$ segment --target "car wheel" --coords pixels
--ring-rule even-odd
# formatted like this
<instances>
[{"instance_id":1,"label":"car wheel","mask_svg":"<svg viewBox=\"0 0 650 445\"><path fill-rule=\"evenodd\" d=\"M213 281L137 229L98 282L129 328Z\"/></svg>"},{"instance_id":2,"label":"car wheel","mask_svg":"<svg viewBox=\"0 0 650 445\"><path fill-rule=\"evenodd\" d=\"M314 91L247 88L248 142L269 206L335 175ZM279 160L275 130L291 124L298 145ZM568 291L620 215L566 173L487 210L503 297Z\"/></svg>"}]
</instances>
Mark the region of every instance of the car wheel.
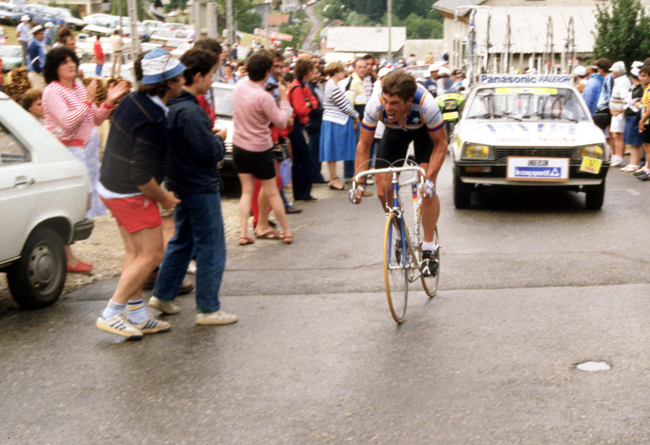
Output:
<instances>
[{"instance_id":1,"label":"car wheel","mask_svg":"<svg viewBox=\"0 0 650 445\"><path fill-rule=\"evenodd\" d=\"M457 169L454 170L454 187L453 192L455 208L460 209L466 209L470 208L471 204L471 192L472 186L461 181L460 176Z\"/></svg>"},{"instance_id":2,"label":"car wheel","mask_svg":"<svg viewBox=\"0 0 650 445\"><path fill-rule=\"evenodd\" d=\"M586 186L586 207L590 209L596 210L600 210L603 206L605 194L605 179L603 179L602 184L595 186Z\"/></svg>"},{"instance_id":3,"label":"car wheel","mask_svg":"<svg viewBox=\"0 0 650 445\"><path fill-rule=\"evenodd\" d=\"M14 299L21 307L28 309L39 309L50 305L57 301L64 287L66 275L66 257L62 237L55 231L46 227L40 227L33 231L25 244L19 260L11 265L7 273L7 277L9 288Z\"/></svg>"}]
</instances>

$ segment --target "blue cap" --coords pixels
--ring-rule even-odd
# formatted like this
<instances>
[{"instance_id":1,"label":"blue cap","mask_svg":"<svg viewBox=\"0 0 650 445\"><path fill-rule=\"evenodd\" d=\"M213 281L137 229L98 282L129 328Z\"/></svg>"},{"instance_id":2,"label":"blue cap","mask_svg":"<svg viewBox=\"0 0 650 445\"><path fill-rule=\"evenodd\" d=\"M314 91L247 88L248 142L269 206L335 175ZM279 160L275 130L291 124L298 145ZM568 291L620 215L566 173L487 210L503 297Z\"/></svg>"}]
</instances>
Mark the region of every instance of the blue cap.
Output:
<instances>
[{"instance_id":1,"label":"blue cap","mask_svg":"<svg viewBox=\"0 0 650 445\"><path fill-rule=\"evenodd\" d=\"M142 60L141 65L143 76L141 84L155 84L172 78L183 72L187 68L178 60L159 47L145 54Z\"/></svg>"},{"instance_id":2,"label":"blue cap","mask_svg":"<svg viewBox=\"0 0 650 445\"><path fill-rule=\"evenodd\" d=\"M56 23L57 25L61 25L65 23L63 19L59 18Z\"/></svg>"}]
</instances>

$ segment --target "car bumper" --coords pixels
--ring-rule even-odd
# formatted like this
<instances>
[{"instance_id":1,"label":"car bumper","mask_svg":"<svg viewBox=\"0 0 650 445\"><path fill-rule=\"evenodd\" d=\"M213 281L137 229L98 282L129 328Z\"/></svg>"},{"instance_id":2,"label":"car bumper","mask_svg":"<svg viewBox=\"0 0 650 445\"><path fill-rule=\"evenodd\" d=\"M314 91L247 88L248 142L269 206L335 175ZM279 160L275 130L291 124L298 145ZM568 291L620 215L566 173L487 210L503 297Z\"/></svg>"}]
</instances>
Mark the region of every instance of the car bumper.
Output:
<instances>
[{"instance_id":1,"label":"car bumper","mask_svg":"<svg viewBox=\"0 0 650 445\"><path fill-rule=\"evenodd\" d=\"M88 219L84 219L83 221L76 223L74 227L73 238L73 242L85 240L89 238L93 230L94 226L93 220Z\"/></svg>"},{"instance_id":2,"label":"car bumper","mask_svg":"<svg viewBox=\"0 0 650 445\"><path fill-rule=\"evenodd\" d=\"M609 163L603 163L600 172L597 174L588 173L580 171L580 163L571 163L569 170L569 177L568 181L559 182L537 181L515 181L506 179L506 166L486 163L466 163L460 162L455 165L456 173L462 182L468 184L502 185L505 186L532 186L569 187L592 186L601 184L607 175L609 167ZM484 171L471 171L481 168Z\"/></svg>"},{"instance_id":3,"label":"car bumper","mask_svg":"<svg viewBox=\"0 0 650 445\"><path fill-rule=\"evenodd\" d=\"M234 164L232 152L227 152L223 160L219 162L218 166L220 175L226 178L237 178L237 173Z\"/></svg>"}]
</instances>

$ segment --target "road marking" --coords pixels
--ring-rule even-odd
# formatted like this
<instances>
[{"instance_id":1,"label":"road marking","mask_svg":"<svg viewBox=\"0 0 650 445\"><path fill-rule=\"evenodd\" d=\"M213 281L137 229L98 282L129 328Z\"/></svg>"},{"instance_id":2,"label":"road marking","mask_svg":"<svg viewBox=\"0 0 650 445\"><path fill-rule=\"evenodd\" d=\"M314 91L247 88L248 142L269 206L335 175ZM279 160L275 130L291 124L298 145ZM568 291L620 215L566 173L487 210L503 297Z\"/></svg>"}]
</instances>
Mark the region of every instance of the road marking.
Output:
<instances>
[{"instance_id":1,"label":"road marking","mask_svg":"<svg viewBox=\"0 0 650 445\"><path fill-rule=\"evenodd\" d=\"M605 362L587 361L589 362L582 363L577 365L577 369L588 372L607 371L611 370L611 366Z\"/></svg>"},{"instance_id":2,"label":"road marking","mask_svg":"<svg viewBox=\"0 0 650 445\"><path fill-rule=\"evenodd\" d=\"M639 196L640 194L641 193L633 189L626 189L626 191L630 194L634 196Z\"/></svg>"}]
</instances>

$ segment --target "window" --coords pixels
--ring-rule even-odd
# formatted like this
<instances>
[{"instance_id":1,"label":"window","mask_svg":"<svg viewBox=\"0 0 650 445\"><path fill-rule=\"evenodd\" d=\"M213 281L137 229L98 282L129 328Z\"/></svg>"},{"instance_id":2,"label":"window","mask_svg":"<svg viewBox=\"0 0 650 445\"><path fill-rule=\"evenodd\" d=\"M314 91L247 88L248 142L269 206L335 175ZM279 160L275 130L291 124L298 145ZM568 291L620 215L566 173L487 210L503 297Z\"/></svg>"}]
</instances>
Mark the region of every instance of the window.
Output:
<instances>
[{"instance_id":1,"label":"window","mask_svg":"<svg viewBox=\"0 0 650 445\"><path fill-rule=\"evenodd\" d=\"M29 156L27 151L23 147L7 129L0 124L0 166L29 162Z\"/></svg>"}]
</instances>

